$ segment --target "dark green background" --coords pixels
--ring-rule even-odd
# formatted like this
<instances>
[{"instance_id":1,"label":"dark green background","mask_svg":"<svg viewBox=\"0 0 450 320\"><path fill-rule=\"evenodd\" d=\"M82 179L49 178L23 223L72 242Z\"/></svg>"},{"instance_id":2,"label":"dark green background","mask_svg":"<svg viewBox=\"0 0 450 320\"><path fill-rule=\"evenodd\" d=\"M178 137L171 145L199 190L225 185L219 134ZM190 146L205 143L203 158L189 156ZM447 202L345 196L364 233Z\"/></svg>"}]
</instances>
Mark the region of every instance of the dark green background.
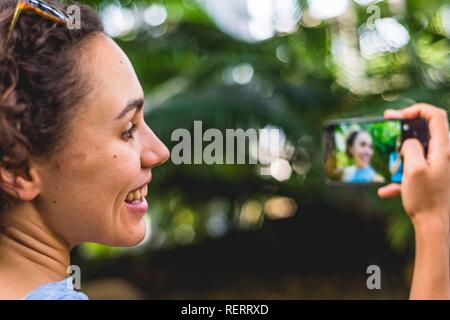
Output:
<instances>
[{"instance_id":1,"label":"dark green background","mask_svg":"<svg viewBox=\"0 0 450 320\"><path fill-rule=\"evenodd\" d=\"M203 128L258 128L273 124L282 128L296 150L290 164L306 168L302 174L294 172L289 180L281 182L259 176L252 165L174 165L170 163L155 169L149 197L154 236L146 248L132 252L91 245L79 249L74 260L83 262L86 277L91 280L107 277L125 277L146 293L146 297L286 297L299 298L320 297L406 297L413 242L410 224L398 200L381 201L376 195L376 189L332 188L324 184L320 135L323 121L333 118L379 115L387 108L401 108L416 102L427 102L450 110L450 50L449 35L439 15L450 2L442 0L406 0L404 13L394 12L385 0L378 4L382 17L395 17L408 31L411 41L398 51L361 59L365 64L362 81L381 84L375 93L357 91L346 81L354 75L350 69L333 59L333 43L338 29L358 39L358 29L369 19L365 7L352 2L353 21L344 23L341 19L326 20L313 27L306 27L301 20L297 32L281 34L265 41L250 43L236 39L220 30L198 1L188 0L166 1L114 1L131 10L154 3L164 4L168 11L168 20L159 28L143 27L115 39L132 61L148 99L146 121L170 148L175 144L169 140L175 128L192 128L194 120L203 120ZM290 219L274 221L263 216L255 226L243 228L239 223L240 208L250 199L263 203L274 195L295 199L297 214ZM206 226L211 213L211 201L219 199L227 218L227 232L223 237L211 238ZM382 293L368 291L365 287L365 269L371 263L378 263L394 280L386 280ZM254 70L252 81L244 85L224 82L224 72L243 63L251 64ZM180 224L188 224L195 234L190 243L179 244L174 235ZM101 10L113 1L86 1ZM298 1L304 13L308 1ZM284 62L277 58L277 48L283 55ZM350 46L359 53L357 41Z\"/></svg>"}]
</instances>

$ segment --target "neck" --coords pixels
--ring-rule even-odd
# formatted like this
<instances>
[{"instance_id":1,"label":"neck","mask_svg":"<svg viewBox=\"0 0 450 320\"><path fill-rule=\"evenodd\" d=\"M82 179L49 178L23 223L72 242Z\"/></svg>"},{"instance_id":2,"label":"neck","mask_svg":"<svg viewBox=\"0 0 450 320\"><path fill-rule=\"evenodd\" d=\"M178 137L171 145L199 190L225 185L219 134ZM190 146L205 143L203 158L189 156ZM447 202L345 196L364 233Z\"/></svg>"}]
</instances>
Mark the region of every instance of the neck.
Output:
<instances>
[{"instance_id":1,"label":"neck","mask_svg":"<svg viewBox=\"0 0 450 320\"><path fill-rule=\"evenodd\" d=\"M366 163L356 162L355 165L357 168L365 168L369 166L370 165Z\"/></svg>"},{"instance_id":2,"label":"neck","mask_svg":"<svg viewBox=\"0 0 450 320\"><path fill-rule=\"evenodd\" d=\"M57 236L44 222L41 215L30 203L26 203L8 209L0 214L0 280L2 284L6 284L10 280L14 284L20 287L21 285L29 288L22 288L25 292L36 287L49 282L62 280L68 276L67 272L70 262L70 248L69 244Z\"/></svg>"}]
</instances>

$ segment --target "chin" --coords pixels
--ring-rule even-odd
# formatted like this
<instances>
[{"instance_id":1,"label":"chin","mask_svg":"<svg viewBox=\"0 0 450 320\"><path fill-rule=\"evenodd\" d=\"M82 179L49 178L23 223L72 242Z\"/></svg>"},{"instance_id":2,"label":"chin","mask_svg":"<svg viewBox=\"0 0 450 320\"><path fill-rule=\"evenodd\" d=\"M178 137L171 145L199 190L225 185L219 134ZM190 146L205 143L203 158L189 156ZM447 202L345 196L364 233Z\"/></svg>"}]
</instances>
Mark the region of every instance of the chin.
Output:
<instances>
[{"instance_id":1,"label":"chin","mask_svg":"<svg viewBox=\"0 0 450 320\"><path fill-rule=\"evenodd\" d=\"M140 223L137 225L129 227L125 227L117 232L115 237L109 241L105 241L104 244L111 246L120 247L132 247L137 245L145 238L146 232L146 226L143 218ZM127 232L123 231L127 229Z\"/></svg>"},{"instance_id":2,"label":"chin","mask_svg":"<svg viewBox=\"0 0 450 320\"><path fill-rule=\"evenodd\" d=\"M132 231L129 235L125 240L122 246L127 247L135 246L142 242L144 240L147 230L146 231L146 226L144 220L142 220L139 226L132 229Z\"/></svg>"}]
</instances>

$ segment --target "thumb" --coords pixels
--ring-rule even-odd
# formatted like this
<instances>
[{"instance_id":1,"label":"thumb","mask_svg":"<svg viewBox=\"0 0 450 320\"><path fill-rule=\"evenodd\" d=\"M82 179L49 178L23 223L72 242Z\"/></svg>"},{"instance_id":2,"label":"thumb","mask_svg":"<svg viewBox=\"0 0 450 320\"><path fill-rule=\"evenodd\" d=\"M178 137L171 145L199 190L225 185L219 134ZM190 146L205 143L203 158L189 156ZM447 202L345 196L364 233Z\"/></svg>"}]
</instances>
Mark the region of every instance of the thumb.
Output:
<instances>
[{"instance_id":1,"label":"thumb","mask_svg":"<svg viewBox=\"0 0 450 320\"><path fill-rule=\"evenodd\" d=\"M423 145L416 139L407 139L403 144L401 150L401 154L403 157L405 171L406 173L411 172L420 171L426 168L427 164L425 157Z\"/></svg>"}]
</instances>

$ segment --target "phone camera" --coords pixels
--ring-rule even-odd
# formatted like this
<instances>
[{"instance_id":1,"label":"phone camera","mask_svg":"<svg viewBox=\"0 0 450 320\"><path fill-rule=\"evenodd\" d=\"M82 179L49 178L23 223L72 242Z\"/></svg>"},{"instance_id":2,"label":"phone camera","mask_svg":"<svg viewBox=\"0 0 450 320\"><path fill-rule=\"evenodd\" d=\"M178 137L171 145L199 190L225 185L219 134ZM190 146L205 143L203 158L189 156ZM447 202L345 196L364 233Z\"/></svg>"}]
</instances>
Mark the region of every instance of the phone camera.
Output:
<instances>
[{"instance_id":1,"label":"phone camera","mask_svg":"<svg viewBox=\"0 0 450 320\"><path fill-rule=\"evenodd\" d=\"M411 127L407 124L403 124L403 129L404 131L408 131L410 128Z\"/></svg>"}]
</instances>

